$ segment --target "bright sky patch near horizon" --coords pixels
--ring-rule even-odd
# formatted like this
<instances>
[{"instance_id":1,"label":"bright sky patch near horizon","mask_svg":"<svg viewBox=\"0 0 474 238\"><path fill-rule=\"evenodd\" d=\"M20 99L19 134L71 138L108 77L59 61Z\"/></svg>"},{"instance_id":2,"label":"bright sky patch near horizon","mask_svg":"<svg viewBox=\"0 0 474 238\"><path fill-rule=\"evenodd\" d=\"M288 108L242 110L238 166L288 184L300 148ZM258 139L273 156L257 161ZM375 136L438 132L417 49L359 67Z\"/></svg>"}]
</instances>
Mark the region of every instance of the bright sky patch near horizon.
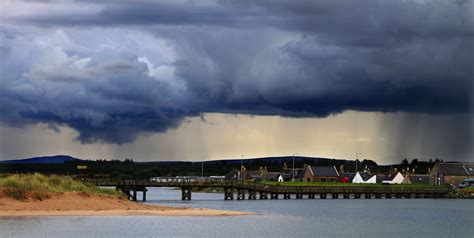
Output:
<instances>
[{"instance_id":1,"label":"bright sky patch near horizon","mask_svg":"<svg viewBox=\"0 0 474 238\"><path fill-rule=\"evenodd\" d=\"M1 159L24 158L45 155L66 154L84 159L120 159L131 158L137 161L176 160L199 160L205 155L205 160L238 159L242 154L246 158L273 156L286 156L295 153L299 155L343 159L355 159L355 153L362 153L359 157L373 160L381 164L388 164L401 161L403 158L424 160L435 159L471 161L472 149L463 151L462 148L469 148L469 141L455 135L462 134L463 126L453 123L453 119L446 116L419 118L416 125L406 125L407 121L412 124L414 115L403 114L364 113L352 111L321 119L300 119L271 116L257 116L218 114L206 114L204 120L198 117L190 118L177 129L173 129L164 134L151 134L139 136L135 142L121 145L107 144L81 144L74 140L79 132L64 126L57 131L52 130L45 124L22 128L0 127L0 134L7 135L1 141Z\"/></svg>"},{"instance_id":2,"label":"bright sky patch near horizon","mask_svg":"<svg viewBox=\"0 0 474 238\"><path fill-rule=\"evenodd\" d=\"M353 158L359 151L366 158L382 163L398 162L404 158L438 158L463 161L473 161L473 104L474 0L446 1L425 0L389 1L382 0L252 1L106 1L102 2L66 0L57 2L27 1L1 1L0 9L0 159L12 159L44 155L67 154L84 158L134 158L138 160L199 160L204 154L208 159L272 156L297 154L335 158Z\"/></svg>"}]
</instances>

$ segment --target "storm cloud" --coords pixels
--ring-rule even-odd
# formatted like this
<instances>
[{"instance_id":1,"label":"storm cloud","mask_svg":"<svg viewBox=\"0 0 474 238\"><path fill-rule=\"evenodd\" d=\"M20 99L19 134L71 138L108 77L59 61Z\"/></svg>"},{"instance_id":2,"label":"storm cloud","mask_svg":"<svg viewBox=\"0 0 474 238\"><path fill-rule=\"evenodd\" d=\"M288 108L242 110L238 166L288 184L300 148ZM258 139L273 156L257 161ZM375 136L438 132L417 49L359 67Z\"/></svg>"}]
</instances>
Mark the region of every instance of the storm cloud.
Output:
<instances>
[{"instance_id":1,"label":"storm cloud","mask_svg":"<svg viewBox=\"0 0 474 238\"><path fill-rule=\"evenodd\" d=\"M277 115L287 117L324 117L350 110L380 112L406 112L422 114L461 114L472 113L474 32L473 1L366 1L184 1L121 3L67 2L55 3L29 2L7 2L2 5L0 20L0 54L1 64L0 87L1 123L17 126L39 123L48 123L52 129L62 124L79 131L78 140L83 143L131 143L140 133L159 133L177 127L189 117L213 112L258 115Z\"/></svg>"}]
</instances>

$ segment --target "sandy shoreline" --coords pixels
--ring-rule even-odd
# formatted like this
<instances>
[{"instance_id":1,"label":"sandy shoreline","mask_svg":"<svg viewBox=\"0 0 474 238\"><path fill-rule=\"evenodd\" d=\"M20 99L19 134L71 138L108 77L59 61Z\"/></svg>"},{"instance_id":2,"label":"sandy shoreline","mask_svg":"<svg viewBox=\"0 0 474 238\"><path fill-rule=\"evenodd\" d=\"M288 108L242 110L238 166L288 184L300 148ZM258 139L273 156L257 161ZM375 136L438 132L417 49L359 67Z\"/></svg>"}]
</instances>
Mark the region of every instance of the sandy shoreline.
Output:
<instances>
[{"instance_id":1,"label":"sandy shoreline","mask_svg":"<svg viewBox=\"0 0 474 238\"><path fill-rule=\"evenodd\" d=\"M251 215L255 213L232 211L179 207L173 207L154 205L148 205L105 196L92 196L73 192L56 195L42 201L33 200L25 201L20 201L6 197L0 197L0 217L19 217L42 216L230 216Z\"/></svg>"},{"instance_id":2,"label":"sandy shoreline","mask_svg":"<svg viewBox=\"0 0 474 238\"><path fill-rule=\"evenodd\" d=\"M170 210L163 211L157 210L63 210L57 211L41 210L19 211L0 211L0 217L19 217L52 216L232 216L251 215L254 213L250 213L234 211L213 210L207 209L198 209L186 208L188 209Z\"/></svg>"}]
</instances>

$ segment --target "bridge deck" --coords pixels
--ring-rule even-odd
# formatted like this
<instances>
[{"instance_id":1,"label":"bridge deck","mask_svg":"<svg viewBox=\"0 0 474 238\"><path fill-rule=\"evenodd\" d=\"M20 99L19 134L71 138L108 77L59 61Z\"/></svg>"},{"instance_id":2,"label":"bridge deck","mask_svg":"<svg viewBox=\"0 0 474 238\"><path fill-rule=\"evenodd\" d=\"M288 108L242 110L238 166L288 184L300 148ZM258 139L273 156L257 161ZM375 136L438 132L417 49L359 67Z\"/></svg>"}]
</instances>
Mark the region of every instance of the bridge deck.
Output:
<instances>
[{"instance_id":1,"label":"bridge deck","mask_svg":"<svg viewBox=\"0 0 474 238\"><path fill-rule=\"evenodd\" d=\"M130 187L173 187L190 188L197 187L201 188L206 187L217 187L255 191L267 193L282 194L321 194L325 193L344 194L403 194L446 194L450 192L450 188L443 186L436 187L432 186L399 187L390 185L378 186L291 186L270 185L253 182L249 182L226 180L197 180L175 179L160 180L146 179L131 179L95 178L88 178L86 179L80 179L84 182L90 183L99 186Z\"/></svg>"}]
</instances>

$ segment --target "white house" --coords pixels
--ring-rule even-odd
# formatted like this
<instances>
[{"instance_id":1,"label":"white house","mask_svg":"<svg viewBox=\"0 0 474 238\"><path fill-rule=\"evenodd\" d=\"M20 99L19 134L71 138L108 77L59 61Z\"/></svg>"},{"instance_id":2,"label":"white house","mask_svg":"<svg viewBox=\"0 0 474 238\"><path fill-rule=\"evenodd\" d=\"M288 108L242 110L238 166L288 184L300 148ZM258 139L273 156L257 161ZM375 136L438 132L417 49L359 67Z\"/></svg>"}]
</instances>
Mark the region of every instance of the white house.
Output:
<instances>
[{"instance_id":1,"label":"white house","mask_svg":"<svg viewBox=\"0 0 474 238\"><path fill-rule=\"evenodd\" d=\"M284 182L284 180L281 174L278 176L278 182Z\"/></svg>"},{"instance_id":2,"label":"white house","mask_svg":"<svg viewBox=\"0 0 474 238\"><path fill-rule=\"evenodd\" d=\"M379 174L376 177L376 181L377 183L390 184L401 184L404 180L404 179L403 175L399 172L391 172L393 173Z\"/></svg>"},{"instance_id":3,"label":"white house","mask_svg":"<svg viewBox=\"0 0 474 238\"><path fill-rule=\"evenodd\" d=\"M376 183L376 177L375 175L371 175L367 173L363 173L357 172L354 177L352 181L352 183Z\"/></svg>"}]
</instances>

